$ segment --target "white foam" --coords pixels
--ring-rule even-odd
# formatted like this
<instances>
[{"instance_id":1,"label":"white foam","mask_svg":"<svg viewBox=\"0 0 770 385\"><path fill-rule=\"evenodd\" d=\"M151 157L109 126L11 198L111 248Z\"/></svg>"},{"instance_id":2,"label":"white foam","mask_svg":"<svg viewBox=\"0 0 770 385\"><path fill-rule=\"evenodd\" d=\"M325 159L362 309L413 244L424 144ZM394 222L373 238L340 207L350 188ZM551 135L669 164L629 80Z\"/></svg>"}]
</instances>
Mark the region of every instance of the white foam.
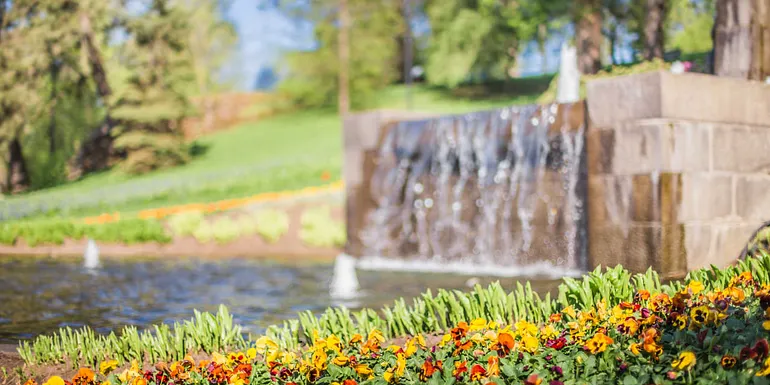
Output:
<instances>
[{"instance_id":1,"label":"white foam","mask_svg":"<svg viewBox=\"0 0 770 385\"><path fill-rule=\"evenodd\" d=\"M395 271L401 271L435 273L449 273L465 275L507 277L538 277L554 279L564 277L580 277L584 272L578 270L561 267L545 261L521 266L503 266L491 264L481 264L465 261L407 260L374 256L366 256L360 258L356 264L359 269L366 270Z\"/></svg>"},{"instance_id":2,"label":"white foam","mask_svg":"<svg viewBox=\"0 0 770 385\"><path fill-rule=\"evenodd\" d=\"M100 264L99 249L94 240L89 239L86 248L84 252L84 267L89 270L97 268Z\"/></svg>"},{"instance_id":3,"label":"white foam","mask_svg":"<svg viewBox=\"0 0 770 385\"><path fill-rule=\"evenodd\" d=\"M330 288L330 295L336 299L352 299L359 296L359 284L356 272L356 259L346 254L339 254L335 260L333 276Z\"/></svg>"}]
</instances>

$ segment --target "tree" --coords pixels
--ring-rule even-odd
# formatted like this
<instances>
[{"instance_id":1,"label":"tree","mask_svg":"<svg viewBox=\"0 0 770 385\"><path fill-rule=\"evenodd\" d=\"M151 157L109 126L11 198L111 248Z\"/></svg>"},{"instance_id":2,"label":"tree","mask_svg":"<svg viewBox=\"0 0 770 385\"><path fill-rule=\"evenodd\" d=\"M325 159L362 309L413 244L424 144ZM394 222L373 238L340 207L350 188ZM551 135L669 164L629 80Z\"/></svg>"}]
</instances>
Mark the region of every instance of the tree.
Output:
<instances>
[{"instance_id":1,"label":"tree","mask_svg":"<svg viewBox=\"0 0 770 385\"><path fill-rule=\"evenodd\" d=\"M482 1L458 0L435 0L426 2L425 9L431 25L431 33L426 60L426 72L428 83L452 87L475 76L504 78L509 70L514 64L519 51L519 45L528 39L524 37L524 30L531 31L536 29L525 25L524 7L519 2L507 0L499 1L488 0Z\"/></svg>"},{"instance_id":2,"label":"tree","mask_svg":"<svg viewBox=\"0 0 770 385\"><path fill-rule=\"evenodd\" d=\"M716 75L763 81L770 75L770 4L764 0L716 0L716 11L714 46L714 67Z\"/></svg>"},{"instance_id":3,"label":"tree","mask_svg":"<svg viewBox=\"0 0 770 385\"><path fill-rule=\"evenodd\" d=\"M665 38L664 34L665 28L665 22L667 7L667 0L646 0L645 7L646 15L644 25L644 32L643 36L644 44L644 48L643 55L645 60L652 60L656 58L663 59Z\"/></svg>"},{"instance_id":4,"label":"tree","mask_svg":"<svg viewBox=\"0 0 770 385\"><path fill-rule=\"evenodd\" d=\"M340 84L346 82L349 86L349 101L352 109L361 108L369 104L374 91L390 84L397 78L397 37L401 32L403 19L399 13L399 0L347 0L346 4L349 15L349 63L347 81L340 75L344 67L340 60L340 45L339 0L319 0L308 3L304 6L297 6L293 3L282 5L282 10L291 17L312 22L317 45L314 50L288 53L284 59L289 72L279 86L278 91L288 95L298 107L314 107L341 106L340 112L344 111L344 100L340 104Z\"/></svg>"},{"instance_id":5,"label":"tree","mask_svg":"<svg viewBox=\"0 0 770 385\"><path fill-rule=\"evenodd\" d=\"M180 8L173 5L170 0L153 0L148 10L139 16L128 19L125 24L130 37L125 46L125 51L122 56L130 73L126 87L116 94L112 112L116 122L116 132L111 134L115 139L116 154L121 160L121 166L129 173L139 173L185 163L188 159L180 127L181 120L190 114L189 90L195 83L193 68L187 46L189 31L187 15Z\"/></svg>"},{"instance_id":6,"label":"tree","mask_svg":"<svg viewBox=\"0 0 770 385\"><path fill-rule=\"evenodd\" d=\"M574 9L574 22L576 30L576 43L578 58L578 67L583 74L593 74L599 71L602 65L601 58L601 47L604 39L602 32L602 4L600 0L580 0L575 2Z\"/></svg>"},{"instance_id":7,"label":"tree","mask_svg":"<svg viewBox=\"0 0 770 385\"><path fill-rule=\"evenodd\" d=\"M702 0L698 1L684 0L670 0L666 21L666 49L671 50L676 49L688 54L709 52L713 49L712 32L715 19L715 0Z\"/></svg>"}]
</instances>

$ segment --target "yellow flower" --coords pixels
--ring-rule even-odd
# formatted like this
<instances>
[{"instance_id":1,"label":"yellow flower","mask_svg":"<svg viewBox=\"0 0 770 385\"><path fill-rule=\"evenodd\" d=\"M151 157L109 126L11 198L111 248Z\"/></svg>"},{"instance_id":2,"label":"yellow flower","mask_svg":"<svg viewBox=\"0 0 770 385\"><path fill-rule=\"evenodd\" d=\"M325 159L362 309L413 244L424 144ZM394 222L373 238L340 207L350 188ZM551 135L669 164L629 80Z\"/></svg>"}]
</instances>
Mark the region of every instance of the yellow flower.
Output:
<instances>
[{"instance_id":1,"label":"yellow flower","mask_svg":"<svg viewBox=\"0 0 770 385\"><path fill-rule=\"evenodd\" d=\"M264 354L265 353L267 349L277 349L278 345L272 340L269 337L265 336L261 336L256 342L256 351L262 354Z\"/></svg>"},{"instance_id":2,"label":"yellow flower","mask_svg":"<svg viewBox=\"0 0 770 385\"><path fill-rule=\"evenodd\" d=\"M375 340L379 343L381 343L385 341L384 337L380 331L376 329L373 329L368 335L368 339L371 340Z\"/></svg>"},{"instance_id":3,"label":"yellow flower","mask_svg":"<svg viewBox=\"0 0 770 385\"><path fill-rule=\"evenodd\" d=\"M451 334L448 334L448 333L444 335L439 343L439 346L442 347L447 343L451 341L452 339L452 338Z\"/></svg>"},{"instance_id":4,"label":"yellow flower","mask_svg":"<svg viewBox=\"0 0 770 385\"><path fill-rule=\"evenodd\" d=\"M338 352L340 352L342 346L341 344L341 340L333 334L326 339L326 348Z\"/></svg>"},{"instance_id":5,"label":"yellow flower","mask_svg":"<svg viewBox=\"0 0 770 385\"><path fill-rule=\"evenodd\" d=\"M99 385L111 385L111 381L107 380L106 380L100 383L102 384Z\"/></svg>"},{"instance_id":6,"label":"yellow flower","mask_svg":"<svg viewBox=\"0 0 770 385\"><path fill-rule=\"evenodd\" d=\"M418 334L415 338L417 345L423 348L427 347L426 346L426 343L424 337L420 334Z\"/></svg>"},{"instance_id":7,"label":"yellow flower","mask_svg":"<svg viewBox=\"0 0 770 385\"><path fill-rule=\"evenodd\" d=\"M223 365L227 362L227 358L223 355L217 352L213 352L211 357L213 362L214 362L219 365Z\"/></svg>"},{"instance_id":8,"label":"yellow flower","mask_svg":"<svg viewBox=\"0 0 770 385\"><path fill-rule=\"evenodd\" d=\"M64 380L61 377L57 376L53 376L49 378L43 385L63 385L65 384Z\"/></svg>"},{"instance_id":9,"label":"yellow flower","mask_svg":"<svg viewBox=\"0 0 770 385\"><path fill-rule=\"evenodd\" d=\"M332 361L335 365L340 366L344 366L349 362L349 358L347 356L341 355L336 356Z\"/></svg>"},{"instance_id":10,"label":"yellow flower","mask_svg":"<svg viewBox=\"0 0 770 385\"><path fill-rule=\"evenodd\" d=\"M247 357L250 360L252 360L256 358L257 352L255 348L249 348L246 353Z\"/></svg>"},{"instance_id":11,"label":"yellow flower","mask_svg":"<svg viewBox=\"0 0 770 385\"><path fill-rule=\"evenodd\" d=\"M484 338L483 337L480 333L475 333L471 336L470 340L477 344L481 344L482 343Z\"/></svg>"},{"instance_id":12,"label":"yellow flower","mask_svg":"<svg viewBox=\"0 0 770 385\"><path fill-rule=\"evenodd\" d=\"M597 354L605 351L608 346L614 342L612 338L609 337L602 333L597 333L590 339L586 342L585 347L589 352L593 354Z\"/></svg>"},{"instance_id":13,"label":"yellow flower","mask_svg":"<svg viewBox=\"0 0 770 385\"><path fill-rule=\"evenodd\" d=\"M576 319L576 313L573 307L572 306L568 306L562 310L562 314L563 313L569 316L574 319L575 317Z\"/></svg>"},{"instance_id":14,"label":"yellow flower","mask_svg":"<svg viewBox=\"0 0 770 385\"><path fill-rule=\"evenodd\" d=\"M695 366L696 362L696 358L695 354L689 351L685 351L680 354L679 357L672 362L672 368L679 370L688 370Z\"/></svg>"},{"instance_id":15,"label":"yellow flower","mask_svg":"<svg viewBox=\"0 0 770 385\"><path fill-rule=\"evenodd\" d=\"M487 324L486 320L482 318L478 318L470 322L469 329L469 331L474 331L481 330L485 328Z\"/></svg>"},{"instance_id":16,"label":"yellow flower","mask_svg":"<svg viewBox=\"0 0 770 385\"><path fill-rule=\"evenodd\" d=\"M314 368L321 370L325 370L327 365L327 360L328 356L324 350L320 349L316 349L312 356L312 363Z\"/></svg>"},{"instance_id":17,"label":"yellow flower","mask_svg":"<svg viewBox=\"0 0 770 385\"><path fill-rule=\"evenodd\" d=\"M762 366L762 369L756 373L756 376L767 376L770 372L770 357L768 357L764 362Z\"/></svg>"},{"instance_id":18,"label":"yellow flower","mask_svg":"<svg viewBox=\"0 0 770 385\"><path fill-rule=\"evenodd\" d=\"M362 376L367 377L372 375L374 371L365 364L357 364L355 368L356 373Z\"/></svg>"},{"instance_id":19,"label":"yellow flower","mask_svg":"<svg viewBox=\"0 0 770 385\"><path fill-rule=\"evenodd\" d=\"M489 321L487 328L490 329L497 329L499 326L497 322L493 321Z\"/></svg>"},{"instance_id":20,"label":"yellow flower","mask_svg":"<svg viewBox=\"0 0 770 385\"><path fill-rule=\"evenodd\" d=\"M629 348L631 352L635 355L639 355L640 354L640 350L641 344L639 343L632 343Z\"/></svg>"},{"instance_id":21,"label":"yellow flower","mask_svg":"<svg viewBox=\"0 0 770 385\"><path fill-rule=\"evenodd\" d=\"M520 350L530 353L534 353L537 349L539 344L538 339L531 335L526 335L522 337L521 341Z\"/></svg>"},{"instance_id":22,"label":"yellow flower","mask_svg":"<svg viewBox=\"0 0 770 385\"><path fill-rule=\"evenodd\" d=\"M537 327L533 324L524 320L518 322L517 321L515 325L516 331L517 333L521 335L528 335L533 336L537 334Z\"/></svg>"},{"instance_id":23,"label":"yellow flower","mask_svg":"<svg viewBox=\"0 0 770 385\"><path fill-rule=\"evenodd\" d=\"M100 372L105 375L107 375L115 369L117 368L118 362L115 360L107 360L109 361L104 361L100 363Z\"/></svg>"},{"instance_id":24,"label":"yellow flower","mask_svg":"<svg viewBox=\"0 0 770 385\"><path fill-rule=\"evenodd\" d=\"M770 321L763 321L762 326L764 330L766 330L770 331Z\"/></svg>"},{"instance_id":25,"label":"yellow flower","mask_svg":"<svg viewBox=\"0 0 770 385\"><path fill-rule=\"evenodd\" d=\"M546 340L553 339L558 336L558 331L550 324L548 324L548 325L540 329L540 339L544 341Z\"/></svg>"},{"instance_id":26,"label":"yellow flower","mask_svg":"<svg viewBox=\"0 0 770 385\"><path fill-rule=\"evenodd\" d=\"M687 289L693 293L691 294L697 294L703 290L704 289L704 285L699 281L692 281L688 284Z\"/></svg>"},{"instance_id":27,"label":"yellow flower","mask_svg":"<svg viewBox=\"0 0 770 385\"><path fill-rule=\"evenodd\" d=\"M709 310L706 306L699 306L694 308L690 312L690 317L697 326L707 323Z\"/></svg>"},{"instance_id":28,"label":"yellow flower","mask_svg":"<svg viewBox=\"0 0 770 385\"><path fill-rule=\"evenodd\" d=\"M245 385L245 383L244 379L239 376L238 374L235 374L231 376L228 382L228 385Z\"/></svg>"}]
</instances>

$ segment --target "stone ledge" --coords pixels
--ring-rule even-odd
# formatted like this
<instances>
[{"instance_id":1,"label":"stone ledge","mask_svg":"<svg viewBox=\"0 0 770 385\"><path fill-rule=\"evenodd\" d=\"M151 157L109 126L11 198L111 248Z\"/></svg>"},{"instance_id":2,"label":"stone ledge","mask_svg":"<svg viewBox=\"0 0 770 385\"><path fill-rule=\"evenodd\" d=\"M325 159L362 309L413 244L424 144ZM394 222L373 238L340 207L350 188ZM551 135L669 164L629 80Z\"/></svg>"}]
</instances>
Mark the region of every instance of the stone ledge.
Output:
<instances>
[{"instance_id":1,"label":"stone ledge","mask_svg":"<svg viewBox=\"0 0 770 385\"><path fill-rule=\"evenodd\" d=\"M676 75L666 71L652 72L590 81L587 85L587 97L589 114L595 127L611 127L620 122L654 118L664 118L723 123L767 126L770 121L770 86L760 82L752 82L736 79L689 73Z\"/></svg>"}]
</instances>

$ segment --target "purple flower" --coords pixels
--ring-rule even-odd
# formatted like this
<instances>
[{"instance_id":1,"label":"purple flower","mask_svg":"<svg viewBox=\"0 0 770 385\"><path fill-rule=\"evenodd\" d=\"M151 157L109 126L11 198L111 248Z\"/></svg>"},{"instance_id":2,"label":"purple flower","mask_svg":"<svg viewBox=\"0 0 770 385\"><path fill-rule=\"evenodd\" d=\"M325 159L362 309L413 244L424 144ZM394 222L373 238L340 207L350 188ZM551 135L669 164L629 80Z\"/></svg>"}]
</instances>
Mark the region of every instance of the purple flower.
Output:
<instances>
[{"instance_id":1,"label":"purple flower","mask_svg":"<svg viewBox=\"0 0 770 385\"><path fill-rule=\"evenodd\" d=\"M545 357L546 361L550 361L552 359L552 355L548 354L550 355L548 355Z\"/></svg>"},{"instance_id":2,"label":"purple flower","mask_svg":"<svg viewBox=\"0 0 770 385\"><path fill-rule=\"evenodd\" d=\"M562 382L558 380L553 380L549 382L549 385L564 385L563 382Z\"/></svg>"},{"instance_id":3,"label":"purple flower","mask_svg":"<svg viewBox=\"0 0 770 385\"><path fill-rule=\"evenodd\" d=\"M556 375L561 376L563 375L563 371L561 367L559 366L553 366L551 369L551 371L555 373Z\"/></svg>"},{"instance_id":4,"label":"purple flower","mask_svg":"<svg viewBox=\"0 0 770 385\"><path fill-rule=\"evenodd\" d=\"M650 310L646 308L643 308L641 311L642 318L648 318L650 315Z\"/></svg>"},{"instance_id":5,"label":"purple flower","mask_svg":"<svg viewBox=\"0 0 770 385\"><path fill-rule=\"evenodd\" d=\"M619 367L619 372L622 373L626 371L628 367L629 366L625 363L622 363Z\"/></svg>"}]
</instances>

